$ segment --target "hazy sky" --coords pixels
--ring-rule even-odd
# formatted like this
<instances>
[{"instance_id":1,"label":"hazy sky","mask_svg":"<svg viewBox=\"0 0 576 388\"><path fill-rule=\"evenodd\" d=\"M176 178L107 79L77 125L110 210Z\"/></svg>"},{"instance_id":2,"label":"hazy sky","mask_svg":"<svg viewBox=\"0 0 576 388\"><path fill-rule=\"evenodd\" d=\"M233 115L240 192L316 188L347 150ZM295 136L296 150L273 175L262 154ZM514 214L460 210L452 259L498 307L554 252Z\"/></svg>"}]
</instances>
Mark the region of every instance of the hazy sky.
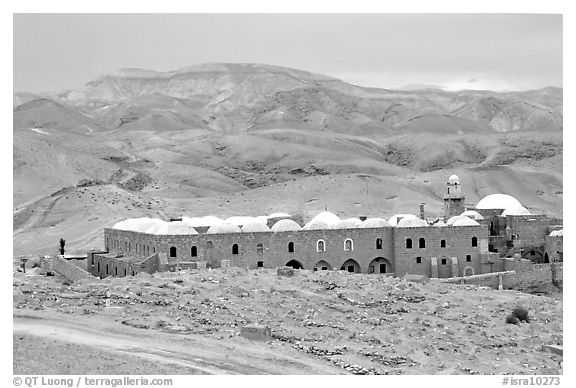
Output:
<instances>
[{"instance_id":1,"label":"hazy sky","mask_svg":"<svg viewBox=\"0 0 576 388\"><path fill-rule=\"evenodd\" d=\"M525 90L551 86L562 86L562 15L529 14L114 14L15 14L14 19L14 91L53 91L80 87L95 77L121 68L134 67L161 71L174 70L197 63L216 62L264 63L301 69L337 77L351 83L367 86L393 88L417 84L433 85L451 90L462 89Z\"/></svg>"}]
</instances>

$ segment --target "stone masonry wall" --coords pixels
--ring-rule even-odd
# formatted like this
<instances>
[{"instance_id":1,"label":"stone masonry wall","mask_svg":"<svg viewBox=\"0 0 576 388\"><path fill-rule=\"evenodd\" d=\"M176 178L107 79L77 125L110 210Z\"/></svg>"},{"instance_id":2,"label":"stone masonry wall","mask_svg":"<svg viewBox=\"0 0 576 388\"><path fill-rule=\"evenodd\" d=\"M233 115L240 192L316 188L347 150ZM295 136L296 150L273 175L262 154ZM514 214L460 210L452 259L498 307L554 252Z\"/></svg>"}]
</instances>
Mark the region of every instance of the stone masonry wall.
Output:
<instances>
[{"instance_id":1,"label":"stone masonry wall","mask_svg":"<svg viewBox=\"0 0 576 388\"><path fill-rule=\"evenodd\" d=\"M554 283L553 281L553 277L562 279L562 266L552 266L549 264L535 264L528 260L519 259L521 260L506 260L505 265L506 270L515 272L514 276L508 276L504 278L504 288L511 288L521 290L529 289L536 286Z\"/></svg>"},{"instance_id":2,"label":"stone masonry wall","mask_svg":"<svg viewBox=\"0 0 576 388\"><path fill-rule=\"evenodd\" d=\"M260 265L267 268L276 268L295 260L305 269L321 268L340 269L346 263L346 270L351 264L359 272L368 273L384 271L400 276L410 273L443 278L482 273L483 267L479 255L486 250L488 243L488 225L453 227L382 228L326 230L311 230L303 231L181 235L155 235L111 229L105 229L105 243L111 253L124 255L143 260L157 253L166 255L172 265L177 257L180 263L205 261L209 267L220 267L223 259L230 266L256 268ZM117 260L125 263L116 265L109 256L102 256L100 272L92 268L91 272L106 275L104 265L109 264L109 274L117 273L113 266L118 267L119 277L126 273L158 270L157 264L149 263L151 268L141 268L122 259ZM317 252L317 244L320 239L324 241L325 250ZM351 250L344 249L347 238L351 240L353 245ZM412 238L412 248L406 248L406 238ZM419 238L425 238L425 248L419 248ZM289 242L294 242L294 252L289 252L288 247ZM437 257L437 265L433 271L432 260ZM381 239L382 246L377 248L376 239ZM472 246L472 237L477 239L477 246ZM446 246L441 248L441 240L445 240ZM237 244L237 255L232 247ZM420 263L415 262L417 257L422 258ZM175 249L176 257L171 256Z\"/></svg>"},{"instance_id":3,"label":"stone masonry wall","mask_svg":"<svg viewBox=\"0 0 576 388\"><path fill-rule=\"evenodd\" d=\"M155 254L146 259L138 261L131 258L117 257L107 254L89 253L87 260L87 268L89 273L96 277L103 278L110 276L116 276L120 277L129 276L133 276L141 272L144 272L152 274L160 270L159 263L158 254Z\"/></svg>"},{"instance_id":4,"label":"stone masonry wall","mask_svg":"<svg viewBox=\"0 0 576 388\"><path fill-rule=\"evenodd\" d=\"M502 285L503 289L513 289L522 291L549 284L553 284L562 289L563 285L563 263L539 264L534 264L526 260L507 260L507 270L505 271L466 277L450 278L441 280L446 282L460 284L470 284L491 287L496 289L499 285L499 278L502 277Z\"/></svg>"},{"instance_id":5,"label":"stone masonry wall","mask_svg":"<svg viewBox=\"0 0 576 388\"><path fill-rule=\"evenodd\" d=\"M563 261L563 236L551 236L547 235L545 238L545 243L544 247L545 255L547 255L550 262L556 262Z\"/></svg>"},{"instance_id":6,"label":"stone masonry wall","mask_svg":"<svg viewBox=\"0 0 576 388\"><path fill-rule=\"evenodd\" d=\"M43 258L41 262L41 266L46 270L56 272L62 275L72 282L83 279L95 279L92 275L78 266L70 263L66 260L56 256L51 258Z\"/></svg>"},{"instance_id":7,"label":"stone masonry wall","mask_svg":"<svg viewBox=\"0 0 576 388\"><path fill-rule=\"evenodd\" d=\"M431 258L437 258L437 265L438 277L443 278L464 275L466 268L472 268L474 274L481 272L481 265L479 256L482 248L487 247L488 231L487 226L481 226L445 227L430 227L394 228L394 249L397 274L413 273L434 277L432 272ZM452 258L457 257L458 273L453 273ZM420 237L425 239L425 248L419 248ZM472 247L472 237L477 237L477 247ZM411 239L413 248L407 248L407 239ZM443 239L446 243L445 247L440 247ZM418 264L417 257L421 258ZM468 262L466 256L470 256Z\"/></svg>"},{"instance_id":8,"label":"stone masonry wall","mask_svg":"<svg viewBox=\"0 0 576 388\"><path fill-rule=\"evenodd\" d=\"M272 268L285 265L292 260L296 260L306 269L313 269L316 264L322 261L327 262L332 269L339 269L349 258L357 262L362 272L368 272L372 261L377 258L384 258L390 265L390 272L394 271L392 228L379 228L277 232L234 233L226 234L207 234L172 236L162 236L109 229L105 229L105 239L110 250L116 253L127 252L132 256L145 258L141 252L163 252L170 255L170 248L175 247L178 258L183 261L206 261L209 266L219 267L222 260L230 260L230 266L257 268L259 261L263 262L263 267ZM320 239L324 241L325 251L317 252L317 243ZM348 239L352 240L352 250L345 251L345 242ZM294 242L294 252L287 251L289 242ZM382 239L382 248L377 249L376 238ZM233 244L238 244L238 254L233 254ZM196 247L197 256L192 256L192 247ZM258 250L258 244L262 244L262 254Z\"/></svg>"},{"instance_id":9,"label":"stone masonry wall","mask_svg":"<svg viewBox=\"0 0 576 388\"><path fill-rule=\"evenodd\" d=\"M510 232L514 237L513 239L515 248L531 248L544 246L545 242L545 238L548 233L548 227L552 225L562 225L562 220L551 218L544 215L525 215L523 216L506 216L506 224L507 228L510 228Z\"/></svg>"}]
</instances>

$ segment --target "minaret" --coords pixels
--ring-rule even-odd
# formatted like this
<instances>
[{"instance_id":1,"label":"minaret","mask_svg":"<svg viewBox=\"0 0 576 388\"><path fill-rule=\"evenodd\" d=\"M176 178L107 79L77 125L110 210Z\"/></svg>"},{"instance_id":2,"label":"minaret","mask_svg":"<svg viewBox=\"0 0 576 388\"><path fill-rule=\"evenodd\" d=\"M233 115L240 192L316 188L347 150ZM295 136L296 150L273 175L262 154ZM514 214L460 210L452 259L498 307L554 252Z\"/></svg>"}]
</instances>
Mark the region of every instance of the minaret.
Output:
<instances>
[{"instance_id":1,"label":"minaret","mask_svg":"<svg viewBox=\"0 0 576 388\"><path fill-rule=\"evenodd\" d=\"M458 176L454 175L449 177L447 184L446 191L444 198L444 215L447 220L455 215L459 215L465 211L464 204L465 198L462 192L461 187Z\"/></svg>"}]
</instances>

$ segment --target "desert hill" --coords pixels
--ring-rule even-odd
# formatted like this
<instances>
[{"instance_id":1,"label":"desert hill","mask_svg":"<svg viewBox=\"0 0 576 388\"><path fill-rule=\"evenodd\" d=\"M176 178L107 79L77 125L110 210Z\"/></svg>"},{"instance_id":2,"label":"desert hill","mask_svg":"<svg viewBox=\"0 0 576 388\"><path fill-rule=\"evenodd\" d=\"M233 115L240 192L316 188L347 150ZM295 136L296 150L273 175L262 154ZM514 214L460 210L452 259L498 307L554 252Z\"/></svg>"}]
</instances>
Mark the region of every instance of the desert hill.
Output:
<instances>
[{"instance_id":1,"label":"desert hill","mask_svg":"<svg viewBox=\"0 0 576 388\"><path fill-rule=\"evenodd\" d=\"M126 217L196 215L256 215L282 211L307 217L326 208L343 216L390 216L396 213L415 213L420 202L426 202L427 215L434 218L442 214L442 196L446 178L454 172L461 177L468 203L472 205L485 195L501 191L515 196L530 210L560 216L562 212L562 89L547 88L536 91L498 93L487 91L393 90L359 87L331 77L298 70L258 64L204 64L169 72L127 69L99 77L79 89L55 93L14 93L13 165L14 185L14 254L40 253L55 248L59 237L65 237L71 250L101 246L102 229Z\"/></svg>"}]
</instances>

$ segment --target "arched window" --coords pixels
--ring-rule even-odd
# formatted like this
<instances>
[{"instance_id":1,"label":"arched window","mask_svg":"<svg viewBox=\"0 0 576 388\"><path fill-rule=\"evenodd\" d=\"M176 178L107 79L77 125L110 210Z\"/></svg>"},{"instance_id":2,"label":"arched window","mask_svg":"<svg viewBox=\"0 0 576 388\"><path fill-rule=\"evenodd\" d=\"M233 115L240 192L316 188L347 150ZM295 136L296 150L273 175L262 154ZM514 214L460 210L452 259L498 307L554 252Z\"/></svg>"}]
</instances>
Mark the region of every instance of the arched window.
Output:
<instances>
[{"instance_id":1,"label":"arched window","mask_svg":"<svg viewBox=\"0 0 576 388\"><path fill-rule=\"evenodd\" d=\"M425 240L424 238L420 238L419 241L419 248L425 248L426 245Z\"/></svg>"},{"instance_id":2,"label":"arched window","mask_svg":"<svg viewBox=\"0 0 576 388\"><path fill-rule=\"evenodd\" d=\"M466 262L471 262L471 255L466 255Z\"/></svg>"},{"instance_id":3,"label":"arched window","mask_svg":"<svg viewBox=\"0 0 576 388\"><path fill-rule=\"evenodd\" d=\"M263 245L262 243L258 243L256 248L257 250L257 254L263 254Z\"/></svg>"},{"instance_id":4,"label":"arched window","mask_svg":"<svg viewBox=\"0 0 576 388\"><path fill-rule=\"evenodd\" d=\"M376 249L382 249L383 243L382 245L382 240L381 238L377 238L376 241Z\"/></svg>"},{"instance_id":5,"label":"arched window","mask_svg":"<svg viewBox=\"0 0 576 388\"><path fill-rule=\"evenodd\" d=\"M206 248L209 249L213 249L213 243L210 241L209 240L206 244Z\"/></svg>"},{"instance_id":6,"label":"arched window","mask_svg":"<svg viewBox=\"0 0 576 388\"><path fill-rule=\"evenodd\" d=\"M232 249L232 254L237 255L239 251L239 249L238 244L233 244Z\"/></svg>"},{"instance_id":7,"label":"arched window","mask_svg":"<svg viewBox=\"0 0 576 388\"><path fill-rule=\"evenodd\" d=\"M446 240L442 239L444 240L441 240L440 246L441 248L445 248L446 246Z\"/></svg>"},{"instance_id":8,"label":"arched window","mask_svg":"<svg viewBox=\"0 0 576 388\"><path fill-rule=\"evenodd\" d=\"M288 245L288 252L293 253L294 251L294 242L289 242Z\"/></svg>"},{"instance_id":9,"label":"arched window","mask_svg":"<svg viewBox=\"0 0 576 388\"><path fill-rule=\"evenodd\" d=\"M100 270L100 262L97 262L97 271L99 274Z\"/></svg>"},{"instance_id":10,"label":"arched window","mask_svg":"<svg viewBox=\"0 0 576 388\"><path fill-rule=\"evenodd\" d=\"M109 267L107 263L106 268L106 274L110 273L109 272Z\"/></svg>"},{"instance_id":11,"label":"arched window","mask_svg":"<svg viewBox=\"0 0 576 388\"><path fill-rule=\"evenodd\" d=\"M412 247L412 240L413 239L409 238L407 239L406 240L406 248L411 249Z\"/></svg>"},{"instance_id":12,"label":"arched window","mask_svg":"<svg viewBox=\"0 0 576 388\"><path fill-rule=\"evenodd\" d=\"M324 240L318 240L317 243L317 252L324 252L325 250L325 244Z\"/></svg>"},{"instance_id":13,"label":"arched window","mask_svg":"<svg viewBox=\"0 0 576 388\"><path fill-rule=\"evenodd\" d=\"M192 257L196 257L197 255L197 248L196 246L192 246L191 251L191 255Z\"/></svg>"},{"instance_id":14,"label":"arched window","mask_svg":"<svg viewBox=\"0 0 576 388\"><path fill-rule=\"evenodd\" d=\"M171 247L169 251L169 256L172 257L176 257L177 255L177 251L176 247Z\"/></svg>"},{"instance_id":15,"label":"arched window","mask_svg":"<svg viewBox=\"0 0 576 388\"><path fill-rule=\"evenodd\" d=\"M353 249L353 240L349 239L346 239L344 243L344 250L347 251L352 251Z\"/></svg>"},{"instance_id":16,"label":"arched window","mask_svg":"<svg viewBox=\"0 0 576 388\"><path fill-rule=\"evenodd\" d=\"M472 237L471 244L472 242L472 247L477 247L478 241L477 237Z\"/></svg>"}]
</instances>

